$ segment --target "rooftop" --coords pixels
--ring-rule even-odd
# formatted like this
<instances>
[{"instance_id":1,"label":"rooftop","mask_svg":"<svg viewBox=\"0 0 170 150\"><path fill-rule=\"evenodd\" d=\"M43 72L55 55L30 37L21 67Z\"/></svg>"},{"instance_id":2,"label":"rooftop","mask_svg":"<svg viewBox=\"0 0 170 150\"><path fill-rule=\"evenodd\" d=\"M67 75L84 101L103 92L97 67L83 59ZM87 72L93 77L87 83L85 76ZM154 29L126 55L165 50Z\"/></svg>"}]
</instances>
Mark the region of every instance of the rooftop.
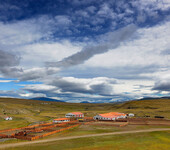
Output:
<instances>
[{"instance_id":1,"label":"rooftop","mask_svg":"<svg viewBox=\"0 0 170 150\"><path fill-rule=\"evenodd\" d=\"M71 112L72 114L77 115L82 115L84 113L78 112Z\"/></svg>"},{"instance_id":2,"label":"rooftop","mask_svg":"<svg viewBox=\"0 0 170 150\"><path fill-rule=\"evenodd\" d=\"M117 112L111 112L109 113L99 114L100 116L108 118L112 118L120 116L126 116L126 114Z\"/></svg>"}]
</instances>

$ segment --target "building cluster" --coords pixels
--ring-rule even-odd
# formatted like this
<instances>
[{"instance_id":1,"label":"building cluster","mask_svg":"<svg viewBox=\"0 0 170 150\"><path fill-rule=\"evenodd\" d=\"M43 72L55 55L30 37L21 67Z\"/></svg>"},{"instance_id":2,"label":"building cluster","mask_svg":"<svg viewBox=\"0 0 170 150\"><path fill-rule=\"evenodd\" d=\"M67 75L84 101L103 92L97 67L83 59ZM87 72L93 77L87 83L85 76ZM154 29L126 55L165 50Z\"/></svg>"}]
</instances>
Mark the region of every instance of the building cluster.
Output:
<instances>
[{"instance_id":1,"label":"building cluster","mask_svg":"<svg viewBox=\"0 0 170 150\"><path fill-rule=\"evenodd\" d=\"M108 112L110 113L99 114L93 117L94 120L102 120L100 121L105 120L116 120L122 118L122 119L128 117L134 117L134 114L130 113L130 114L121 113L117 112ZM54 119L53 122L56 123L69 122L71 118L81 119L84 118L84 114L80 112L69 112L71 113L67 113L65 116L65 118L62 118Z\"/></svg>"},{"instance_id":2,"label":"building cluster","mask_svg":"<svg viewBox=\"0 0 170 150\"><path fill-rule=\"evenodd\" d=\"M8 120L13 120L13 118L12 117L8 117L8 116L3 119Z\"/></svg>"},{"instance_id":3,"label":"building cluster","mask_svg":"<svg viewBox=\"0 0 170 150\"><path fill-rule=\"evenodd\" d=\"M132 113L127 114L123 113L115 112L108 112L110 113L99 114L93 117L94 120L116 120L122 118L130 117L134 117L134 114ZM84 114L80 112L69 112L71 113L67 113L65 116L65 118L61 118L53 119L53 122L56 123L68 122L72 119L70 118L75 118L81 120L83 120L84 116ZM8 120L13 120L13 118L11 117L6 117L3 119Z\"/></svg>"}]
</instances>

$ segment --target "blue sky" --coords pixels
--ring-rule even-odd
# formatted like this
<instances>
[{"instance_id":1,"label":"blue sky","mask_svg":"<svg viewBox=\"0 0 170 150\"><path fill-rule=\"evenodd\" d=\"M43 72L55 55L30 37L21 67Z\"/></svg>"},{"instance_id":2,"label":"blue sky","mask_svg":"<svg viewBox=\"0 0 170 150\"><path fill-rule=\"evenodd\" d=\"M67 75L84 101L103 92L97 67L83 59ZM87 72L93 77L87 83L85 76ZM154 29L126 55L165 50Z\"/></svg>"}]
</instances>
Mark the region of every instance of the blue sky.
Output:
<instances>
[{"instance_id":1,"label":"blue sky","mask_svg":"<svg viewBox=\"0 0 170 150\"><path fill-rule=\"evenodd\" d=\"M122 100L138 99L144 97L170 96L170 67L169 63L170 59L170 4L169 0L128 0L130 1L122 0L60 0L4 0L0 0L0 97L7 97L30 98L40 96L50 97L70 102L79 102L83 101L98 102L112 102Z\"/></svg>"}]
</instances>

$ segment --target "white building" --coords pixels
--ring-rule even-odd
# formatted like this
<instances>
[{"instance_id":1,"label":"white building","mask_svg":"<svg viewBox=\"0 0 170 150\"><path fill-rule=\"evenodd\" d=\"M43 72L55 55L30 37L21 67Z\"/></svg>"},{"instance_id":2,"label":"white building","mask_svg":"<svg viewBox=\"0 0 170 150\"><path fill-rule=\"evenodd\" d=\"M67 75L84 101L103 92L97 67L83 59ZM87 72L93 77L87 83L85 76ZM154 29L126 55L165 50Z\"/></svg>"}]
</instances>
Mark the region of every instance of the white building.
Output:
<instances>
[{"instance_id":1,"label":"white building","mask_svg":"<svg viewBox=\"0 0 170 150\"><path fill-rule=\"evenodd\" d=\"M69 122L71 120L68 118L57 118L59 119L54 119L53 121L54 123L58 123Z\"/></svg>"},{"instance_id":2,"label":"white building","mask_svg":"<svg viewBox=\"0 0 170 150\"><path fill-rule=\"evenodd\" d=\"M133 117L136 116L132 113L129 113L128 115L129 117Z\"/></svg>"},{"instance_id":3,"label":"white building","mask_svg":"<svg viewBox=\"0 0 170 150\"><path fill-rule=\"evenodd\" d=\"M77 118L83 118L84 116L84 114L80 112L70 112L72 113L67 113L65 116L65 117L70 118L72 117Z\"/></svg>"},{"instance_id":4,"label":"white building","mask_svg":"<svg viewBox=\"0 0 170 150\"><path fill-rule=\"evenodd\" d=\"M5 117L5 120L12 120L14 118L10 117Z\"/></svg>"},{"instance_id":5,"label":"white building","mask_svg":"<svg viewBox=\"0 0 170 150\"><path fill-rule=\"evenodd\" d=\"M126 118L126 114L122 113L114 112L109 112L111 113L100 114L93 117L95 121L96 120L115 120L121 118Z\"/></svg>"}]
</instances>

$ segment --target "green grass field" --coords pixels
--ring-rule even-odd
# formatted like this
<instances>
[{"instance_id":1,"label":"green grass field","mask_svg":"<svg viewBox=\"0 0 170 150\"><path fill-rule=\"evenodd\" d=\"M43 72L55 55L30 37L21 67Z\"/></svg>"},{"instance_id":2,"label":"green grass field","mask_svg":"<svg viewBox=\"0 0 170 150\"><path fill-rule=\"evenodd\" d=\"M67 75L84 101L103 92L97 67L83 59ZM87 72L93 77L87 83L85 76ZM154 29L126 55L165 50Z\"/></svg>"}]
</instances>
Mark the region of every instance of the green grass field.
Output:
<instances>
[{"instance_id":1,"label":"green grass field","mask_svg":"<svg viewBox=\"0 0 170 150\"><path fill-rule=\"evenodd\" d=\"M147 115L153 117L156 115L160 115L170 119L170 99L148 100L136 101L132 101L120 104L90 104L68 103L52 102L48 102L33 100L18 99L8 98L0 98L0 130L3 129L14 128L18 127L27 126L27 125L37 123L41 121L49 121L55 118L61 117L65 116L66 113L74 111L79 111L83 112L86 116L93 116L99 113L103 113L108 112L115 111L127 113L134 113L136 116L143 117ZM5 116L9 116L13 117L13 121L5 121L4 118ZM44 103L48 103L49 104L44 104Z\"/></svg>"},{"instance_id":2,"label":"green grass field","mask_svg":"<svg viewBox=\"0 0 170 150\"><path fill-rule=\"evenodd\" d=\"M115 111L127 113L133 113L139 117L143 117L147 115L153 117L156 115L163 116L168 119L170 119L170 99L147 100L137 101L132 101L124 103L118 104L85 104L71 103L49 102L30 100L7 98L0 98L0 129L6 129L26 126L30 124L34 124L38 123L42 121L52 121L53 118L63 117L66 113L74 111L79 111L83 112L87 116L93 116L99 113L103 113L108 112ZM118 135L98 137L77 139L71 140L59 141L47 143L40 144L28 145L23 147L9 148L11 150L29 150L48 149L52 150L57 148L62 150L65 149L81 150L85 149L92 150L107 150L111 149L120 150L144 150L142 149L151 150L166 150L170 149L170 132L164 132L141 133L135 134ZM59 133L46 137L44 139L61 137L102 133L121 131L133 130L153 128L163 128L166 126L157 126L135 125L130 125L123 127L104 126L88 125L84 125ZM0 142L0 146L2 144L24 142L23 140L12 139L4 142ZM6 121L3 119L5 116L9 116L13 117L13 121Z\"/></svg>"},{"instance_id":3,"label":"green grass field","mask_svg":"<svg viewBox=\"0 0 170 150\"><path fill-rule=\"evenodd\" d=\"M169 131L163 132L141 133L120 135L116 135L99 137L82 138L70 140L65 140L61 141L51 142L40 144L27 145L27 146L11 148L7 149L8 150L40 150L38 149L44 150L48 149L49 150L57 150L55 149L64 150L113 150L161 150L169 150L170 148L170 133Z\"/></svg>"}]
</instances>

